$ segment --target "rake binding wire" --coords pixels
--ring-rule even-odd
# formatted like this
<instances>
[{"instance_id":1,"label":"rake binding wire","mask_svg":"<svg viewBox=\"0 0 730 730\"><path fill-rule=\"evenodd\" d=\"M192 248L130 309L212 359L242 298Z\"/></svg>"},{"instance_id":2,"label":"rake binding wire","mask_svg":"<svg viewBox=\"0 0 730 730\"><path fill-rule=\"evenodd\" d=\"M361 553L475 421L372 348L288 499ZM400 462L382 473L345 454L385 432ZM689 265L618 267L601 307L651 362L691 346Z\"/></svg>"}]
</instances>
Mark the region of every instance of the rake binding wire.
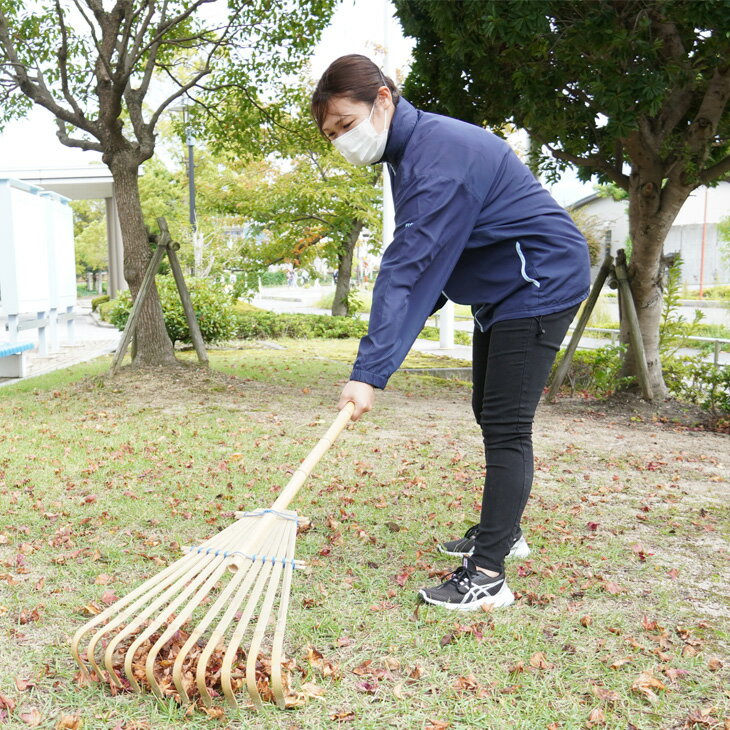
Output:
<instances>
[{"instance_id":1,"label":"rake binding wire","mask_svg":"<svg viewBox=\"0 0 730 730\"><path fill-rule=\"evenodd\" d=\"M238 706L237 695L245 686L251 706L259 709L264 701L272 701L282 708L300 703L298 697L290 688L289 677L294 664L284 657L284 639L293 572L305 565L294 557L297 528L305 521L287 507L308 476L350 419L354 406L349 403L298 469L271 508L236 513L237 521L200 545L183 548L186 554L86 623L74 636L70 647L86 679L105 679L115 690L150 691L161 700L171 697L184 704L198 702L209 708L221 694L231 707Z\"/></svg>"}]
</instances>

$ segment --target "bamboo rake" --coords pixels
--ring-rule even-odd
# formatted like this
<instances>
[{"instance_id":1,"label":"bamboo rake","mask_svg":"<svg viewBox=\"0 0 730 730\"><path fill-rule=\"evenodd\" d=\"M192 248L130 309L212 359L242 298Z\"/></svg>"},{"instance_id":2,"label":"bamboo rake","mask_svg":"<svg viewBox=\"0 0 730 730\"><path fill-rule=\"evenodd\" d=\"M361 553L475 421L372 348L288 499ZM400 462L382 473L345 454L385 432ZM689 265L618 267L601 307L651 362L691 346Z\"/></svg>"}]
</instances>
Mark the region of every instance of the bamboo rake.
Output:
<instances>
[{"instance_id":1,"label":"bamboo rake","mask_svg":"<svg viewBox=\"0 0 730 730\"><path fill-rule=\"evenodd\" d=\"M355 405L348 403L294 474L271 508L236 513L237 521L198 546L183 548L187 553L86 623L74 635L70 648L85 677L106 678L115 688L128 688L141 693L148 687L160 701L170 696L188 704L196 693L207 707L221 691L229 705L236 707L236 692L245 685L252 707L259 709L264 699L271 699L280 707L286 707L288 694L284 670L284 637L294 569L305 567L294 556L297 527L302 518L287 508L313 469L350 420ZM271 641L266 640L276 605L276 618ZM266 674L266 651L270 651L270 672ZM89 636L82 650L82 638ZM211 679L221 690L211 687ZM248 636L248 649L243 648Z\"/></svg>"}]
</instances>

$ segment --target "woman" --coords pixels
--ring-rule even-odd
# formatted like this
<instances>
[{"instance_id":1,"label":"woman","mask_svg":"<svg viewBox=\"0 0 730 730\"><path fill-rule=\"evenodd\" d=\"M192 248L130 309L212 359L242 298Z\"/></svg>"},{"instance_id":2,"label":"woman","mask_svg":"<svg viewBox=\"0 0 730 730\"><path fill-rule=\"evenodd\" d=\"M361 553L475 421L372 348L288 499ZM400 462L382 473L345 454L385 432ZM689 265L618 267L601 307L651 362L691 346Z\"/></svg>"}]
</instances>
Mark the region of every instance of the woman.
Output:
<instances>
[{"instance_id":1,"label":"woman","mask_svg":"<svg viewBox=\"0 0 730 730\"><path fill-rule=\"evenodd\" d=\"M504 559L510 553L524 556L530 552L520 530L520 519L530 492L533 477L532 422L553 361L580 302L588 295L589 259L586 242L569 217L502 139L479 127L415 109L367 57L350 54L334 61L320 78L312 98L312 113L320 129L351 164L385 163L391 177L396 223L394 238L384 252L374 291L368 333L362 340L350 379L340 395L339 407L354 401L353 421L373 408L375 388L382 389L402 362L429 315L448 299L471 306L475 322L473 345L473 412L483 432L487 468L480 521L461 539L442 544L441 552L463 556L463 564L438 586L418 592L423 601L450 609L472 610L486 604L505 607L515 599L505 580Z\"/></svg>"}]
</instances>

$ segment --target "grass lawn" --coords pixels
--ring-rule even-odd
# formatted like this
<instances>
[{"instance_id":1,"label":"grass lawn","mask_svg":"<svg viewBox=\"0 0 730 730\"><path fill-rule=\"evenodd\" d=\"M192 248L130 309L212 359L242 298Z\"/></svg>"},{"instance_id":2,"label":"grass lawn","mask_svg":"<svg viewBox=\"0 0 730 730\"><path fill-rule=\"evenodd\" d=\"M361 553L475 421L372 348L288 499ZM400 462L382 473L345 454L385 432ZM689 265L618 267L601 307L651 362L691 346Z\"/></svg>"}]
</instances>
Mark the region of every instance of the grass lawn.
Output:
<instances>
[{"instance_id":1,"label":"grass lawn","mask_svg":"<svg viewBox=\"0 0 730 730\"><path fill-rule=\"evenodd\" d=\"M470 415L470 387L459 382L396 374L371 414L349 427L319 465L293 505L314 523L297 541L297 557L310 561L311 573L295 573L286 648L303 672L296 680L321 693L298 710L230 711L218 720L144 695L111 695L105 685L78 686L67 639L87 618L84 607L120 596L179 556L179 546L198 542L231 522L233 510L267 506L334 417L334 405L356 342L286 341L282 351L261 348L212 352L210 372L190 366L158 373L125 369L113 380L106 375L110 358L0 389L0 726L131 730L179 728L324 728L513 729L599 728L626 729L730 728L728 605L728 437L681 427L595 401L564 399L554 406L541 406L535 430L537 478L522 526L533 551L529 558L509 564L508 579L519 600L506 610L458 615L416 605L415 590L438 580L455 562L434 550L438 540L459 535L476 517L483 475L480 435Z\"/></svg>"}]
</instances>

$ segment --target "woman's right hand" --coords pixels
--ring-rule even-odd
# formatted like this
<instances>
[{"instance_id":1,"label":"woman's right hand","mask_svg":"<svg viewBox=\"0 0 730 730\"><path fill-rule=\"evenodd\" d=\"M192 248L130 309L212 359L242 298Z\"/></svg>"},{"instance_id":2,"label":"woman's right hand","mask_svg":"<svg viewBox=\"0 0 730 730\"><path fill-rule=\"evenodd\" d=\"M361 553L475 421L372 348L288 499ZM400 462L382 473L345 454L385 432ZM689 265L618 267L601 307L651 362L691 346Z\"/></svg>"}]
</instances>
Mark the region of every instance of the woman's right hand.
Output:
<instances>
[{"instance_id":1,"label":"woman's right hand","mask_svg":"<svg viewBox=\"0 0 730 730\"><path fill-rule=\"evenodd\" d=\"M355 407L351 420L356 422L363 414L372 410L374 404L375 390L372 385L363 382L351 380L344 387L341 394L338 405L339 411L349 402L353 402Z\"/></svg>"}]
</instances>

